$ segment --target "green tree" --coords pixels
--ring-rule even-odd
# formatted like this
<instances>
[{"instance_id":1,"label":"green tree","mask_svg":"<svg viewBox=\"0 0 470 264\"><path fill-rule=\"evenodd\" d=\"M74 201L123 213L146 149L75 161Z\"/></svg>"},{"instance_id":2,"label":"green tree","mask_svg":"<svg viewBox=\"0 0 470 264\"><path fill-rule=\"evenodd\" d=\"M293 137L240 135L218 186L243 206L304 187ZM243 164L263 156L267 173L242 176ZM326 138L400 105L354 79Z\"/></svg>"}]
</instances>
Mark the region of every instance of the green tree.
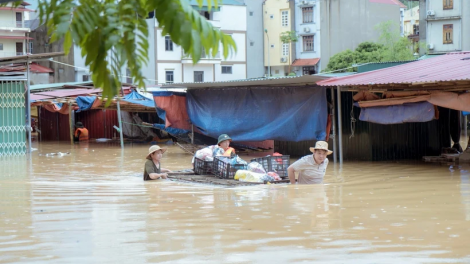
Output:
<instances>
[{"instance_id":1,"label":"green tree","mask_svg":"<svg viewBox=\"0 0 470 264\"><path fill-rule=\"evenodd\" d=\"M382 33L381 34L378 42L383 45L384 45L385 49L383 51L383 61L397 61L414 60L412 43L408 39L407 37L401 37L399 25L391 21L387 21L379 24L374 28Z\"/></svg>"},{"instance_id":2,"label":"green tree","mask_svg":"<svg viewBox=\"0 0 470 264\"><path fill-rule=\"evenodd\" d=\"M289 44L289 48L288 61L289 68L288 71L290 75L291 73L291 55L290 53L292 49L291 50L292 43L296 43L298 40L298 36L295 31L284 31L286 32L282 32L280 38L281 36L281 42L284 44Z\"/></svg>"},{"instance_id":3,"label":"green tree","mask_svg":"<svg viewBox=\"0 0 470 264\"><path fill-rule=\"evenodd\" d=\"M336 71L340 70L343 72L350 72L355 70L351 65L356 64L375 62L402 61L415 59L412 43L405 37L400 37L399 26L389 21L376 25L376 29L381 33L378 42L366 42L360 43L354 51L349 50L349 49L332 56L324 72Z\"/></svg>"},{"instance_id":4,"label":"green tree","mask_svg":"<svg viewBox=\"0 0 470 264\"><path fill-rule=\"evenodd\" d=\"M219 49L219 44L222 44L223 55L226 59L231 52L236 52L236 46L234 40L229 36L216 29L190 5L189 0L39 0L39 9L41 22L45 22L52 41L64 38L64 49L68 53L73 43L81 48L85 63L90 69L95 86L103 88L103 96L110 98L117 94L120 87L119 75L123 66L127 66L134 81L139 87L144 87L144 77L141 70L149 62L148 51L149 45L146 18L151 11L155 11L155 16L163 35L169 35L174 43L181 46L185 53L191 55L194 64L198 62L203 51L215 57ZM205 2L209 8L220 5L221 0L197 0L200 8Z\"/></svg>"}]
</instances>

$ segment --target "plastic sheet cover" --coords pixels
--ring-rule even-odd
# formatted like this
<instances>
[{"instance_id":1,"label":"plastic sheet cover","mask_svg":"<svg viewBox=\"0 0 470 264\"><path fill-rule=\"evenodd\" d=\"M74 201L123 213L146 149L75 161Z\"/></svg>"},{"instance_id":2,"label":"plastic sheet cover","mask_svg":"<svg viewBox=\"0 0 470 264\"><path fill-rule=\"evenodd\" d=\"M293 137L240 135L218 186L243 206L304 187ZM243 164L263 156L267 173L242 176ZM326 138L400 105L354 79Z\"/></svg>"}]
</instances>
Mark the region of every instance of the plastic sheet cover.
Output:
<instances>
[{"instance_id":1,"label":"plastic sheet cover","mask_svg":"<svg viewBox=\"0 0 470 264\"><path fill-rule=\"evenodd\" d=\"M380 124L396 124L416 122L425 122L433 120L435 116L435 109L432 103L425 102L418 103L413 103L400 105L390 106L381 106L377 107L361 108L359 120L364 121Z\"/></svg>"},{"instance_id":2,"label":"plastic sheet cover","mask_svg":"<svg viewBox=\"0 0 470 264\"><path fill-rule=\"evenodd\" d=\"M135 91L132 91L132 92L125 96L123 100L124 101L135 104L139 104L150 108L154 108L155 106L155 102L152 100L142 95Z\"/></svg>"},{"instance_id":3,"label":"plastic sheet cover","mask_svg":"<svg viewBox=\"0 0 470 264\"><path fill-rule=\"evenodd\" d=\"M187 110L191 121L204 134L216 138L221 134L226 133L235 141L252 141L275 140L292 141L315 140L324 140L326 136L327 113L326 90L322 87L295 87L275 88L242 88L220 89L195 89L187 91Z\"/></svg>"},{"instance_id":4,"label":"plastic sheet cover","mask_svg":"<svg viewBox=\"0 0 470 264\"><path fill-rule=\"evenodd\" d=\"M77 112L79 112L91 109L93 105L93 104L97 97L95 96L79 96L76 98L76 102L78 106Z\"/></svg>"}]
</instances>

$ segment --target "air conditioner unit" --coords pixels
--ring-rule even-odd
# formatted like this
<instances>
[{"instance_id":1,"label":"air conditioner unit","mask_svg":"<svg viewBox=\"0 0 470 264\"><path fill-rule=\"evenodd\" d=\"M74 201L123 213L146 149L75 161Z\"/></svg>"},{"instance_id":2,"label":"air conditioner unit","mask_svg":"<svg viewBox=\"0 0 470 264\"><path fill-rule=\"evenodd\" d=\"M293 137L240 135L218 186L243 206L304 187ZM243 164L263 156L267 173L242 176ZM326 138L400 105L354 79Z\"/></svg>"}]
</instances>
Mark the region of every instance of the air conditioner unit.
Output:
<instances>
[{"instance_id":1,"label":"air conditioner unit","mask_svg":"<svg viewBox=\"0 0 470 264\"><path fill-rule=\"evenodd\" d=\"M306 27L302 30L306 33L310 32L310 28L308 27Z\"/></svg>"},{"instance_id":2,"label":"air conditioner unit","mask_svg":"<svg viewBox=\"0 0 470 264\"><path fill-rule=\"evenodd\" d=\"M282 62L280 63L286 63L287 61L287 57L281 57L280 61Z\"/></svg>"},{"instance_id":3,"label":"air conditioner unit","mask_svg":"<svg viewBox=\"0 0 470 264\"><path fill-rule=\"evenodd\" d=\"M433 10L428 10L427 13L428 16L435 16L435 11Z\"/></svg>"},{"instance_id":4,"label":"air conditioner unit","mask_svg":"<svg viewBox=\"0 0 470 264\"><path fill-rule=\"evenodd\" d=\"M434 44L431 43L427 45L428 49L433 50L434 48Z\"/></svg>"}]
</instances>

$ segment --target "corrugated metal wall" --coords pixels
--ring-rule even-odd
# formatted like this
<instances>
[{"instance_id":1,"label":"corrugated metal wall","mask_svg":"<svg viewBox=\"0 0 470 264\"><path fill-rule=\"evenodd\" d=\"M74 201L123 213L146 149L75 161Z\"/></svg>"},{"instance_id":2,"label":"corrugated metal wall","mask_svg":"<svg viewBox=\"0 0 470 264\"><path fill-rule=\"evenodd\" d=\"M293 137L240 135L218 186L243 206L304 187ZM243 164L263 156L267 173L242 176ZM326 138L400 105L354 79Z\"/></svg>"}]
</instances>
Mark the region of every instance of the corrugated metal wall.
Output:
<instances>
[{"instance_id":1,"label":"corrugated metal wall","mask_svg":"<svg viewBox=\"0 0 470 264\"><path fill-rule=\"evenodd\" d=\"M85 111L75 114L75 122L82 122L83 124L89 131L90 138L108 138L119 137L118 132L112 127L114 126L118 127L120 125L118 124L117 111L115 110L88 110L90 111Z\"/></svg>"},{"instance_id":2,"label":"corrugated metal wall","mask_svg":"<svg viewBox=\"0 0 470 264\"><path fill-rule=\"evenodd\" d=\"M383 161L388 160L398 160L409 159L418 160L425 156L439 155L442 147L450 147L449 114L449 110L444 108L439 108L440 113L439 120L434 120L430 122L389 125L382 125L359 121L360 108L355 107L352 109L352 92L342 92L342 125L343 133L342 137L343 145L343 156L345 160ZM315 141L291 142L285 142L275 141L275 150L283 154L295 156L301 156L309 154L309 147L314 145ZM352 132L351 123L351 109L353 113L352 117L356 119L354 133L354 137L351 137ZM330 149L333 149L333 143L330 139Z\"/></svg>"},{"instance_id":3,"label":"corrugated metal wall","mask_svg":"<svg viewBox=\"0 0 470 264\"><path fill-rule=\"evenodd\" d=\"M39 119L39 123L38 125L41 132L39 139L43 141L55 141L70 140L69 133L69 116L57 113L51 112L42 107L38 106Z\"/></svg>"},{"instance_id":4,"label":"corrugated metal wall","mask_svg":"<svg viewBox=\"0 0 470 264\"><path fill-rule=\"evenodd\" d=\"M118 126L117 111L113 110L90 110L75 114L75 122L81 121L88 130L89 130L90 138L113 138L114 136L118 136L113 127L114 125ZM70 141L69 122L69 117L70 116L51 112L39 106L40 117L39 126L42 133L39 138L43 141Z\"/></svg>"}]
</instances>

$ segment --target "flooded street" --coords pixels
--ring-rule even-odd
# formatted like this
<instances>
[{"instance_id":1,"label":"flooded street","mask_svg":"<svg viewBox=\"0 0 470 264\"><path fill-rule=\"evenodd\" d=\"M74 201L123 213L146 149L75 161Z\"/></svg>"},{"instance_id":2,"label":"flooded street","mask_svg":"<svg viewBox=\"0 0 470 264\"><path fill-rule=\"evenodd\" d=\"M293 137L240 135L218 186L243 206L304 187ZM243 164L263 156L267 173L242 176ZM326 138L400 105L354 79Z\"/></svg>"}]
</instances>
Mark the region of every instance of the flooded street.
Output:
<instances>
[{"instance_id":1,"label":"flooded street","mask_svg":"<svg viewBox=\"0 0 470 264\"><path fill-rule=\"evenodd\" d=\"M123 151L118 145L96 144L70 146L67 142L36 144L31 160L24 157L4 158L0 162L0 263L314 263L470 263L470 165L453 166L417 163L381 163L347 162L341 168L330 163L323 185L267 185L232 188L225 188L167 180L144 182L142 178L144 158L148 151L148 145L127 145ZM191 157L176 146L170 146L163 158L162 167L174 170L191 168ZM64 156L45 157L45 153L58 152L71 152Z\"/></svg>"}]
</instances>

